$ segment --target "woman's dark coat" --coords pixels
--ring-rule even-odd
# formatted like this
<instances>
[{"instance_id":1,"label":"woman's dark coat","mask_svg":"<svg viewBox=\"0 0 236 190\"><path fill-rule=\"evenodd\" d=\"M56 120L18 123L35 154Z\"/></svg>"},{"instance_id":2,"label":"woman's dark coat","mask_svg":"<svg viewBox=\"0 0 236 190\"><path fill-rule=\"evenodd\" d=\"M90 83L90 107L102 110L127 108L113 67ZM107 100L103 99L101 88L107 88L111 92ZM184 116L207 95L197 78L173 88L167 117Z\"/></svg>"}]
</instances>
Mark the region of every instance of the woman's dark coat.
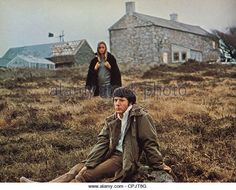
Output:
<instances>
[{"instance_id":1,"label":"woman's dark coat","mask_svg":"<svg viewBox=\"0 0 236 190\"><path fill-rule=\"evenodd\" d=\"M87 76L86 83L86 88L90 90L93 88L95 88L94 96L98 96L99 94L98 77L98 70L95 70L94 68L97 62L99 62L99 60L97 56L95 58L91 60ZM107 57L105 61L109 62L110 66L111 64L111 69L109 69L109 70L111 74L111 83L113 91L116 88L121 86L122 85L121 80L121 76L120 71L117 64L116 60L114 56L108 52L107 53Z\"/></svg>"}]
</instances>

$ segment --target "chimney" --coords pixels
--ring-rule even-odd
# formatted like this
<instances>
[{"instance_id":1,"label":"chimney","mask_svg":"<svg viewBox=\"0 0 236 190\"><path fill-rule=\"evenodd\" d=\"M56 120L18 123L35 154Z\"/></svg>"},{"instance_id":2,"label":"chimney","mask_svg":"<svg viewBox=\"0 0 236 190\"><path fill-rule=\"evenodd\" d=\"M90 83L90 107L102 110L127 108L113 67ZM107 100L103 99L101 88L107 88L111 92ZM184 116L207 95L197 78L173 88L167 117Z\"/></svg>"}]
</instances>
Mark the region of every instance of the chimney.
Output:
<instances>
[{"instance_id":1,"label":"chimney","mask_svg":"<svg viewBox=\"0 0 236 190\"><path fill-rule=\"evenodd\" d=\"M178 14L174 13L170 14L170 20L173 21L177 22L178 20Z\"/></svg>"},{"instance_id":2,"label":"chimney","mask_svg":"<svg viewBox=\"0 0 236 190\"><path fill-rule=\"evenodd\" d=\"M131 15L135 12L135 2L126 2L126 14Z\"/></svg>"}]
</instances>

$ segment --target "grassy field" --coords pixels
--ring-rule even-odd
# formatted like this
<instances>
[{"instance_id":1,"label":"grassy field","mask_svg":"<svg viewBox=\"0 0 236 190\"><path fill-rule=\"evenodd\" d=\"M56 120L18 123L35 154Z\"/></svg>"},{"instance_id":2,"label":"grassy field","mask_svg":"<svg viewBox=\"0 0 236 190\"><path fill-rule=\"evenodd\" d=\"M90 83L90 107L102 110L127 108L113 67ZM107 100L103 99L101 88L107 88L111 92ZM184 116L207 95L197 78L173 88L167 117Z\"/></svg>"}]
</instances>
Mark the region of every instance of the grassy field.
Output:
<instances>
[{"instance_id":1,"label":"grassy field","mask_svg":"<svg viewBox=\"0 0 236 190\"><path fill-rule=\"evenodd\" d=\"M189 63L180 65L120 65L123 84L133 89L138 97L138 103L148 111L155 120L162 152L166 163L171 166L179 182L236 182L236 137L236 66L200 63ZM80 68L51 71L39 71L16 69L0 69L0 182L18 182L22 175L38 181L48 181L67 171L72 166L85 159L87 154L95 143L105 117L113 113L112 100L108 99L89 97L83 89L87 72L87 65Z\"/></svg>"}]
</instances>

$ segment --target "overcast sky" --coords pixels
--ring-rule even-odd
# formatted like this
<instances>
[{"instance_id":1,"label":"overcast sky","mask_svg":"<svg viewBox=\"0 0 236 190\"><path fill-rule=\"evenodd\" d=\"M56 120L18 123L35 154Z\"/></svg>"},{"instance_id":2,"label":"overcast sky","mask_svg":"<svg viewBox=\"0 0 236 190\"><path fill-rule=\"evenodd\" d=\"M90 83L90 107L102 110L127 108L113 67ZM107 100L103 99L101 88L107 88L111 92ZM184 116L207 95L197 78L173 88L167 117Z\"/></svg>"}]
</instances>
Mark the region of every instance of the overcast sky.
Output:
<instances>
[{"instance_id":1,"label":"overcast sky","mask_svg":"<svg viewBox=\"0 0 236 190\"><path fill-rule=\"evenodd\" d=\"M109 44L109 37L108 28L114 24L120 18L125 14L125 2L129 0L0 0L0 58L10 47L15 47L38 44L57 42L59 38L48 38L48 31L58 35L63 29L65 33L65 41L69 41L83 39L87 40L94 50L98 41L104 40ZM133 0L136 4L136 12L169 19L169 14L174 12L178 14L178 21L194 25L198 25L208 30L213 29L223 30L227 27L232 26L236 26L236 0Z\"/></svg>"}]
</instances>

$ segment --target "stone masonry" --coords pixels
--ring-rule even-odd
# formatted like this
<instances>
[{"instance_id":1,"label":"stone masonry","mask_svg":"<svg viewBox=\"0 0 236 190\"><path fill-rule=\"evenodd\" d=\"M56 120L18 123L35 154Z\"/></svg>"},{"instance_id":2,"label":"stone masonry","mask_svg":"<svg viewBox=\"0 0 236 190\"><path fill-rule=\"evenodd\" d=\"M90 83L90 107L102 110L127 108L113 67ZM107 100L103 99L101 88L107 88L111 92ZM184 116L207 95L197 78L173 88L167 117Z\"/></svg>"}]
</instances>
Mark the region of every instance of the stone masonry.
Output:
<instances>
[{"instance_id":1,"label":"stone masonry","mask_svg":"<svg viewBox=\"0 0 236 190\"><path fill-rule=\"evenodd\" d=\"M187 61L189 59L194 59L198 61L216 61L219 57L219 53L216 42L210 37L209 33L198 26L189 25L178 22L178 14L170 14L171 19L169 20L164 19L141 14L135 12L135 6L134 2L126 2L126 14L109 29L111 51L115 56L119 64L120 63L178 63Z\"/></svg>"}]
</instances>

